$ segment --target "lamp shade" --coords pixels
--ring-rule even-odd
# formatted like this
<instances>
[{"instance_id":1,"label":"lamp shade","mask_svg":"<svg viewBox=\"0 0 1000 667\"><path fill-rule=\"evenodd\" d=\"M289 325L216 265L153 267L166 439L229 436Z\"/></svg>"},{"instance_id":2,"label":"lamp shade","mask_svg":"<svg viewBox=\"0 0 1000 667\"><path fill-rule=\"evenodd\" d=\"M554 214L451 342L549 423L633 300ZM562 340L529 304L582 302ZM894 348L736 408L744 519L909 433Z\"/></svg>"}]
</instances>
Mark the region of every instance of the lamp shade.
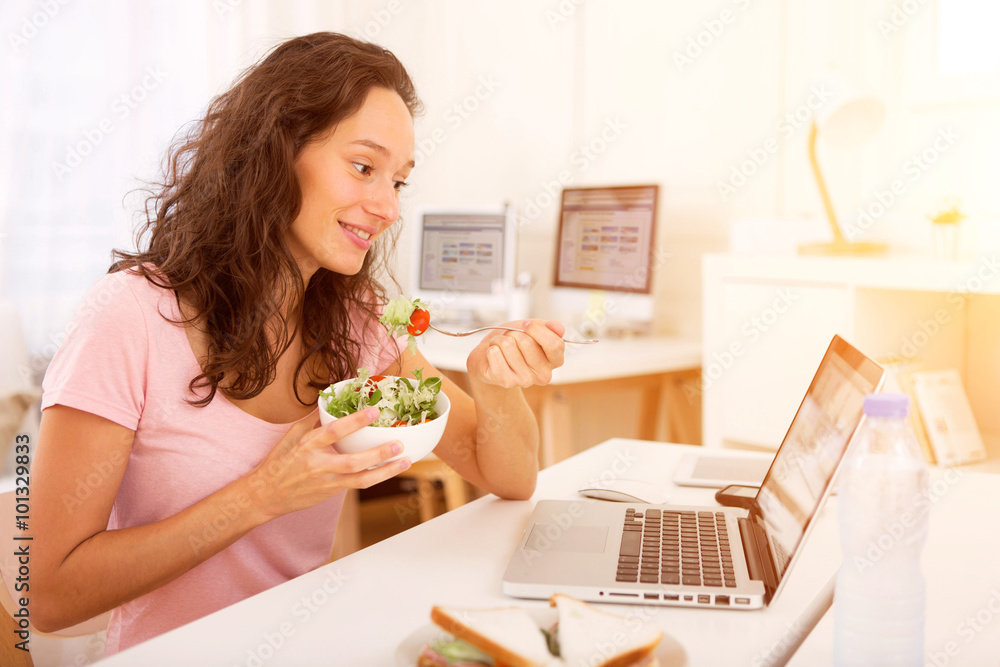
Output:
<instances>
[{"instance_id":1,"label":"lamp shade","mask_svg":"<svg viewBox=\"0 0 1000 667\"><path fill-rule=\"evenodd\" d=\"M868 140L878 132L884 122L886 114L885 107L881 100L858 80L839 69L830 69L824 80L832 88L832 100L817 114L816 121L819 135L826 141L839 147L851 147Z\"/></svg>"}]
</instances>

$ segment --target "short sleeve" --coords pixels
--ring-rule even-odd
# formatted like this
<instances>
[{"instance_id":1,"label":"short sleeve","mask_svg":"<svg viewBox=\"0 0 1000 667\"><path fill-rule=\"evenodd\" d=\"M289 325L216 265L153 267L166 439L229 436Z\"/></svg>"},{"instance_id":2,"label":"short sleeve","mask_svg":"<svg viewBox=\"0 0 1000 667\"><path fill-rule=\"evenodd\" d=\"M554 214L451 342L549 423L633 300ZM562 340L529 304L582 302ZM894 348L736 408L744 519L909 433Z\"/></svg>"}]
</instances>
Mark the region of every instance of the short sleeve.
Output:
<instances>
[{"instance_id":1,"label":"short sleeve","mask_svg":"<svg viewBox=\"0 0 1000 667\"><path fill-rule=\"evenodd\" d=\"M43 383L42 410L58 404L95 414L135 431L144 405L149 346L148 323L149 309L144 309L136 295L135 284L146 279L125 271L105 275L90 289L75 314L64 340L46 371Z\"/></svg>"}]
</instances>

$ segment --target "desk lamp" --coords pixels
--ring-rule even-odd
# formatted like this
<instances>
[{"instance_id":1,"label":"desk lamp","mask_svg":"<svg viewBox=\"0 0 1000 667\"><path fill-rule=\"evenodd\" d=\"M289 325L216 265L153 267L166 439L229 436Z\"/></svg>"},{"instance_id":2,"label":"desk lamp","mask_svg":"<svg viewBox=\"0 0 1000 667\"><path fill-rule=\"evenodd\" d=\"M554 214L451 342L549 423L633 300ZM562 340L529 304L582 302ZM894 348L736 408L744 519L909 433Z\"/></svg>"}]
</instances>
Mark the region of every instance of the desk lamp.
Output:
<instances>
[{"instance_id":1,"label":"desk lamp","mask_svg":"<svg viewBox=\"0 0 1000 667\"><path fill-rule=\"evenodd\" d=\"M817 255L867 255L884 253L887 249L887 244L874 242L854 242L846 240L839 226L829 193L820 169L816 151L817 138L819 134L839 145L845 146L856 145L868 139L878 131L884 119L885 113L884 105L878 98L861 90L845 76L835 76L835 92L838 96L831 105L817 115L811 123L808 145L810 163L833 236L833 241L800 245L798 254Z\"/></svg>"}]
</instances>

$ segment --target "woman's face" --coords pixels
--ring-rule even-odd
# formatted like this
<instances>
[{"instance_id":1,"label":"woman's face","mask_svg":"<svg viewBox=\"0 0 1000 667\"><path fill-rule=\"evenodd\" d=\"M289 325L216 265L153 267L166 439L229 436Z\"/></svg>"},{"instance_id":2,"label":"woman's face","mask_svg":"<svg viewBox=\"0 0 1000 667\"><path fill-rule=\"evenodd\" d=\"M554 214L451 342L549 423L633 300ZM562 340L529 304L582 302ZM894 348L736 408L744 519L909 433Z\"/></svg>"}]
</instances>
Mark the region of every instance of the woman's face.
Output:
<instances>
[{"instance_id":1,"label":"woman's face","mask_svg":"<svg viewBox=\"0 0 1000 667\"><path fill-rule=\"evenodd\" d=\"M395 91L374 87L358 112L338 124L333 131L306 145L294 164L302 195L301 210L289 229L288 242L306 283L320 266L338 274L352 275L358 272L373 241L397 219L399 214L399 192L414 165L414 136L412 119L404 102Z\"/></svg>"}]
</instances>

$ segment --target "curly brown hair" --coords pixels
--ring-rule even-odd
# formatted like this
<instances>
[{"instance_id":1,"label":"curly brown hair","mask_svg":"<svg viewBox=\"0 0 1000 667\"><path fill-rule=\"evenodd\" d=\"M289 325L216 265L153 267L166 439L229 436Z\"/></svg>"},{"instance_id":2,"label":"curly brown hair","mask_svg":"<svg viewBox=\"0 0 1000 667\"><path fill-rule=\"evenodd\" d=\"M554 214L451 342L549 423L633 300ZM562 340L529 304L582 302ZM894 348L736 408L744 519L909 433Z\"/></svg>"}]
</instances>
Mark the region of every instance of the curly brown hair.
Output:
<instances>
[{"instance_id":1,"label":"curly brown hair","mask_svg":"<svg viewBox=\"0 0 1000 667\"><path fill-rule=\"evenodd\" d=\"M136 233L136 252L115 249L110 273L131 268L159 287L174 290L178 299L193 308L194 315L177 323L197 326L208 334L208 355L199 374L188 385L193 394L207 388L205 395L189 402L202 407L212 401L217 390L236 400L258 396L275 378L277 363L300 327L304 351L295 373L297 379L312 358L331 373L326 379L309 376L309 385L322 389L332 380L354 376L364 336L376 324L376 305L385 301L385 289L376 276L385 266L395 236L375 242L357 275L340 275L320 267L306 286L286 243L286 231L301 209L301 192L293 165L303 147L358 111L373 88L381 87L398 93L413 117L422 109L410 76L396 57L382 47L326 31L287 40L240 76L232 88L212 101L204 118L171 145L165 161L163 181L154 185L145 203L146 221ZM364 324L351 323L351 314L365 313Z\"/></svg>"}]
</instances>

